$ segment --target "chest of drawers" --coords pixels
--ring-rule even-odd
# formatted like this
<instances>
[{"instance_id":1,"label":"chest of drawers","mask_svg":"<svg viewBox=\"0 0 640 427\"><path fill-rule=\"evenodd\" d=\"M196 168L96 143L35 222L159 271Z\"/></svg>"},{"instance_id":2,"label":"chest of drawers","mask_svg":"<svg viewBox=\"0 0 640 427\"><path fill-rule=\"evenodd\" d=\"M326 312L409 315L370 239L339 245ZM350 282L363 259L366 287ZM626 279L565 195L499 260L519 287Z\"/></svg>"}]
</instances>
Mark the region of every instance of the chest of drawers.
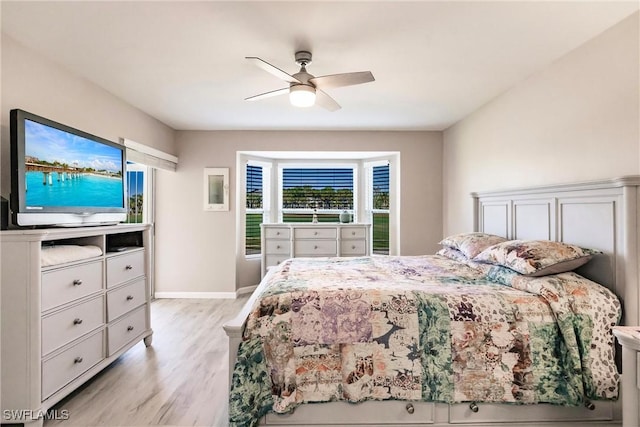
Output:
<instances>
[{"instance_id":1,"label":"chest of drawers","mask_svg":"<svg viewBox=\"0 0 640 427\"><path fill-rule=\"evenodd\" d=\"M1 303L2 375L0 402L2 406L2 423L21 423L38 426L43 424L42 414L142 339L147 346L151 344L149 266L150 253L145 243L149 241L150 227L145 225L119 226L71 229L13 230L0 233L2 249ZM95 255L80 259L71 258L53 265L42 264L44 248L69 245L97 248ZM119 242L131 235L132 246L111 251L110 238Z\"/></svg>"},{"instance_id":2,"label":"chest of drawers","mask_svg":"<svg viewBox=\"0 0 640 427\"><path fill-rule=\"evenodd\" d=\"M316 224L298 223L296 224L262 224L262 275L266 274L267 268L277 265L288 258L297 257L308 257L365 256L370 254L370 224L328 224L322 223Z\"/></svg>"}]
</instances>

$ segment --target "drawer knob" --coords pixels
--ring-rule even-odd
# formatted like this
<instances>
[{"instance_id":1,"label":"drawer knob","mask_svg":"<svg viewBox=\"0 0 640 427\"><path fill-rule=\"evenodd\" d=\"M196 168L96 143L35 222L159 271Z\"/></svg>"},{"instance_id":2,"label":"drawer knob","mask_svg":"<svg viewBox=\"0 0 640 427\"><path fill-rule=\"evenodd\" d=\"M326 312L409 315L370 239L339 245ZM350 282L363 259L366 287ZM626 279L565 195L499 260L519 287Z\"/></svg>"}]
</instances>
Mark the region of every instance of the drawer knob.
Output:
<instances>
[{"instance_id":1,"label":"drawer knob","mask_svg":"<svg viewBox=\"0 0 640 427\"><path fill-rule=\"evenodd\" d=\"M133 266L131 265L126 265L125 268L125 270L132 270L133 268Z\"/></svg>"},{"instance_id":2,"label":"drawer knob","mask_svg":"<svg viewBox=\"0 0 640 427\"><path fill-rule=\"evenodd\" d=\"M414 408L413 404L409 403L406 406L406 410L409 414L413 414L415 412L415 408Z\"/></svg>"},{"instance_id":3,"label":"drawer knob","mask_svg":"<svg viewBox=\"0 0 640 427\"><path fill-rule=\"evenodd\" d=\"M131 295L128 295L126 298L127 301L133 300L135 298Z\"/></svg>"},{"instance_id":4,"label":"drawer knob","mask_svg":"<svg viewBox=\"0 0 640 427\"><path fill-rule=\"evenodd\" d=\"M314 245L314 250L319 248L318 247L317 244L315 247Z\"/></svg>"},{"instance_id":5,"label":"drawer knob","mask_svg":"<svg viewBox=\"0 0 640 427\"><path fill-rule=\"evenodd\" d=\"M83 320L79 318L75 318L73 322L74 325L78 325L82 324Z\"/></svg>"},{"instance_id":6,"label":"drawer knob","mask_svg":"<svg viewBox=\"0 0 640 427\"><path fill-rule=\"evenodd\" d=\"M276 231L276 235L280 235L280 234L279 230L277 233Z\"/></svg>"},{"instance_id":7,"label":"drawer knob","mask_svg":"<svg viewBox=\"0 0 640 427\"><path fill-rule=\"evenodd\" d=\"M354 235L355 237L356 232L354 231L352 231L352 235Z\"/></svg>"},{"instance_id":8,"label":"drawer knob","mask_svg":"<svg viewBox=\"0 0 640 427\"><path fill-rule=\"evenodd\" d=\"M314 235L318 235L318 232L316 231L315 230Z\"/></svg>"},{"instance_id":9,"label":"drawer knob","mask_svg":"<svg viewBox=\"0 0 640 427\"><path fill-rule=\"evenodd\" d=\"M84 282L80 279L74 279L76 280L72 280L74 281L72 282L74 286L78 286L82 284Z\"/></svg>"},{"instance_id":10,"label":"drawer knob","mask_svg":"<svg viewBox=\"0 0 640 427\"><path fill-rule=\"evenodd\" d=\"M276 248L279 249L282 247L279 245L277 245Z\"/></svg>"},{"instance_id":11,"label":"drawer knob","mask_svg":"<svg viewBox=\"0 0 640 427\"><path fill-rule=\"evenodd\" d=\"M471 402L469 406L470 410L475 413L477 413L479 410L479 408L476 402Z\"/></svg>"},{"instance_id":12,"label":"drawer knob","mask_svg":"<svg viewBox=\"0 0 640 427\"><path fill-rule=\"evenodd\" d=\"M354 245L353 244L351 248L354 250L356 249L356 246Z\"/></svg>"},{"instance_id":13,"label":"drawer knob","mask_svg":"<svg viewBox=\"0 0 640 427\"><path fill-rule=\"evenodd\" d=\"M74 364L78 364L83 362L83 358L81 357L76 357L74 360Z\"/></svg>"},{"instance_id":14,"label":"drawer knob","mask_svg":"<svg viewBox=\"0 0 640 427\"><path fill-rule=\"evenodd\" d=\"M595 404L592 402L588 400L586 400L584 404L587 409L592 411L595 410Z\"/></svg>"},{"instance_id":15,"label":"drawer knob","mask_svg":"<svg viewBox=\"0 0 640 427\"><path fill-rule=\"evenodd\" d=\"M127 327L127 331L131 331L134 330L134 327L130 325L130 326Z\"/></svg>"}]
</instances>

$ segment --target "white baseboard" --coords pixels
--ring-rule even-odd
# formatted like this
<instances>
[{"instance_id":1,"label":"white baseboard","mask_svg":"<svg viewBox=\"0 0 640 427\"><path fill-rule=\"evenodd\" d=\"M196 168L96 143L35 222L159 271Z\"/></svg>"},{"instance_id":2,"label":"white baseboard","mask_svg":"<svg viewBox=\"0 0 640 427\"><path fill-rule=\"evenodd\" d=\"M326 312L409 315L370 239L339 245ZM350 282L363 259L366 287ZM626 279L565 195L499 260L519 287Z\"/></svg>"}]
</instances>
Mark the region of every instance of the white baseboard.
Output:
<instances>
[{"instance_id":1,"label":"white baseboard","mask_svg":"<svg viewBox=\"0 0 640 427\"><path fill-rule=\"evenodd\" d=\"M159 299L236 299L236 292L155 292L154 298Z\"/></svg>"},{"instance_id":2,"label":"white baseboard","mask_svg":"<svg viewBox=\"0 0 640 427\"><path fill-rule=\"evenodd\" d=\"M238 297L242 295L247 294L253 293L253 292L257 287L257 285L252 285L254 286L248 286L240 288L236 290L236 297Z\"/></svg>"}]
</instances>

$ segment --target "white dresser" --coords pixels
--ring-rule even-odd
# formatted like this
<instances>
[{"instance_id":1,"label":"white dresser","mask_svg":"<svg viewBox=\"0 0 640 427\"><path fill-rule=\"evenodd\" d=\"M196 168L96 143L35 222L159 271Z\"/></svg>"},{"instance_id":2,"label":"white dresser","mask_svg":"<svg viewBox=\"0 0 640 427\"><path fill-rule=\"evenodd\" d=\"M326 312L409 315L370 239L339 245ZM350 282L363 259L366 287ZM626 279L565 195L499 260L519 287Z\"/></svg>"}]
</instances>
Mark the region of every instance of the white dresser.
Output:
<instances>
[{"instance_id":1,"label":"white dresser","mask_svg":"<svg viewBox=\"0 0 640 427\"><path fill-rule=\"evenodd\" d=\"M63 229L10 230L0 232L1 252L1 389L2 423L24 423L28 425L42 425L44 412L105 367L140 340L150 346L152 333L150 322L150 293L148 277L150 254L146 246L150 236L150 227L145 225L119 225L115 226ZM52 265L43 266L43 252L52 253L49 248L59 249L63 247L72 248L58 260L55 256ZM85 249L90 248L94 251L87 259L85 255L75 256L74 248Z\"/></svg>"},{"instance_id":2,"label":"white dresser","mask_svg":"<svg viewBox=\"0 0 640 427\"><path fill-rule=\"evenodd\" d=\"M289 258L296 257L306 257L365 256L370 254L370 241L371 225L354 223L340 224L320 223L316 224L306 223L274 223L261 225L261 233L262 275L265 275L268 267L274 266Z\"/></svg>"},{"instance_id":3,"label":"white dresser","mask_svg":"<svg viewBox=\"0 0 640 427\"><path fill-rule=\"evenodd\" d=\"M637 427L640 423L640 327L636 326L618 326L613 328L613 332L622 348L622 364L621 387L622 407L623 411L622 418L622 427Z\"/></svg>"}]
</instances>

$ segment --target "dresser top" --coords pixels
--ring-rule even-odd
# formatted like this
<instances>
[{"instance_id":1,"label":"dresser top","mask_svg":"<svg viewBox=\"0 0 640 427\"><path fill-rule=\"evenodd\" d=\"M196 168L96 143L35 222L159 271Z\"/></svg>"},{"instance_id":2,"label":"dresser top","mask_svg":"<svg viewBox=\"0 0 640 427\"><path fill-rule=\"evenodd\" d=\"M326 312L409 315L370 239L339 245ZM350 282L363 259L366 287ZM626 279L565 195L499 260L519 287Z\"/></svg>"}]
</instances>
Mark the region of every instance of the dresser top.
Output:
<instances>
[{"instance_id":1,"label":"dresser top","mask_svg":"<svg viewBox=\"0 0 640 427\"><path fill-rule=\"evenodd\" d=\"M292 227L290 228L303 227L307 228L310 227L329 227L333 228L338 227L354 227L352 226L361 227L369 226L372 224L366 223L335 223L321 222L317 223L303 222L301 223L264 223L260 225L263 227Z\"/></svg>"},{"instance_id":2,"label":"dresser top","mask_svg":"<svg viewBox=\"0 0 640 427\"><path fill-rule=\"evenodd\" d=\"M67 238L72 238L103 235L147 230L152 225L146 224L120 224L118 225L83 227L69 227L29 229L29 228L5 230L0 231L0 241L42 241Z\"/></svg>"}]
</instances>

